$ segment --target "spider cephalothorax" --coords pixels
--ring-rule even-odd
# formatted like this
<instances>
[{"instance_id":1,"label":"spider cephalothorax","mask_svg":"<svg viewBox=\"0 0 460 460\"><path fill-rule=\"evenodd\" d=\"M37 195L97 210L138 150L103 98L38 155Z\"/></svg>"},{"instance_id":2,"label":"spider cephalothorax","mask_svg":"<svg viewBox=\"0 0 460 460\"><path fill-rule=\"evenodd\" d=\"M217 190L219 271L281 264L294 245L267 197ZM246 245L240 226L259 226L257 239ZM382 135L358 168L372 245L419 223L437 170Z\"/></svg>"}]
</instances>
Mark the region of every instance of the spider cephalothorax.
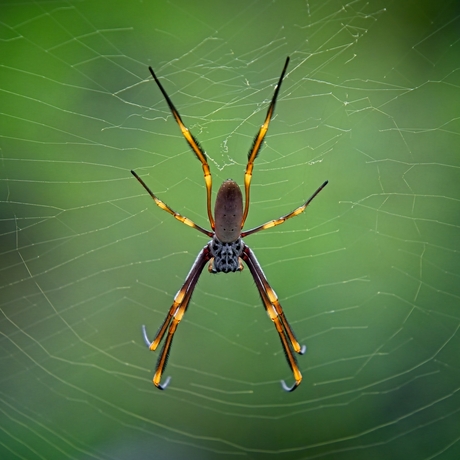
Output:
<instances>
[{"instance_id":1,"label":"spider cephalothorax","mask_svg":"<svg viewBox=\"0 0 460 460\"><path fill-rule=\"evenodd\" d=\"M239 237L236 241L229 243L224 243L218 240L217 237L214 237L209 244L211 254L214 259L209 266L209 271L212 273L216 273L221 272L226 273L240 271L243 269L240 257L241 257L243 249L243 241Z\"/></svg>"},{"instance_id":2,"label":"spider cephalothorax","mask_svg":"<svg viewBox=\"0 0 460 460\"><path fill-rule=\"evenodd\" d=\"M168 329L168 334L156 366L153 382L158 389L164 389L169 383L170 377L161 385L161 380L175 331L185 312L204 266L209 262L209 271L213 273L221 272L226 273L243 270L242 260L248 266L268 315L275 325L295 380L294 384L290 387L282 380L282 387L287 391L293 391L300 384L302 377L293 352L304 354L306 347L299 344L284 314L275 291L271 288L253 251L243 242L243 238L259 231L279 225L289 219L302 213L313 199L327 185L325 181L307 201L290 213L249 230L242 231L249 209L250 187L254 162L259 152L272 118L277 98L289 61L288 56L278 82L264 122L258 132L248 155L248 160L244 177L245 203L243 210L242 192L234 180L225 180L217 193L214 216L211 211L211 199L212 179L205 153L183 123L179 114L151 67L148 68L161 91L183 135L202 165L207 194L207 212L212 231L207 230L185 217L174 211L157 197L134 171L131 172L151 196L157 205L181 222L211 237L211 241L200 251L181 288L177 293L166 317L152 342L149 339L144 325L143 330L144 339L150 350L155 351Z\"/></svg>"}]
</instances>

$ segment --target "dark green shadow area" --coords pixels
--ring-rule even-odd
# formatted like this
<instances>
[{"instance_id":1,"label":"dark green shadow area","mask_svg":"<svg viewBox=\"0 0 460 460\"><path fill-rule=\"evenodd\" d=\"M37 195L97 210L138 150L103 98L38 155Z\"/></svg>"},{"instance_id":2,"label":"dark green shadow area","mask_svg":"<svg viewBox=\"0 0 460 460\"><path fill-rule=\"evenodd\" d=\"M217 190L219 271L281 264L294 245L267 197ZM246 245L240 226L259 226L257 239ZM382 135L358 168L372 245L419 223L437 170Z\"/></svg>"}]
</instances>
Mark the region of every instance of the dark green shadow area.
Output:
<instances>
[{"instance_id":1,"label":"dark green shadow area","mask_svg":"<svg viewBox=\"0 0 460 460\"><path fill-rule=\"evenodd\" d=\"M0 6L0 393L0 459L267 459L455 459L460 457L460 306L460 192L459 121L460 17L456 2L414 1L307 1L99 2L11 2ZM149 352L142 341L141 324L154 336L206 238L158 209L129 171L134 168L164 202L200 225L208 228L202 167L186 144L147 68L152 65L188 126L206 150L214 181L213 197L222 180L232 178L242 185L248 150L263 118L286 57L292 57L266 141L255 165L247 229L283 215L301 204L326 179L330 183L303 214L276 228L247 237L246 242L254 250L300 342L309 348L298 360L304 382L291 394L282 391L279 380L293 381L275 329L265 312L250 273L210 275L205 269L176 335L165 376L172 376L170 387L162 393L151 382L158 353Z\"/></svg>"}]
</instances>

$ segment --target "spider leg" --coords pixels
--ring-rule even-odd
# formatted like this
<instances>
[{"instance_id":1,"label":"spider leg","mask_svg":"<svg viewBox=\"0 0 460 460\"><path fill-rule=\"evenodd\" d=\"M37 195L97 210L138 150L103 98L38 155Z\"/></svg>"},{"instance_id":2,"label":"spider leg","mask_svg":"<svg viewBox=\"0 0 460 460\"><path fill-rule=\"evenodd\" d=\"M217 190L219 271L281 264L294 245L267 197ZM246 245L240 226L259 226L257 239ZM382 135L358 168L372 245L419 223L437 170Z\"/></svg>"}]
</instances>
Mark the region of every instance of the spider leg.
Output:
<instances>
[{"instance_id":1,"label":"spider leg","mask_svg":"<svg viewBox=\"0 0 460 460\"><path fill-rule=\"evenodd\" d=\"M211 259L210 252L207 244L200 252L194 262L182 286L176 294L174 298L173 303L164 321L158 330L153 341L149 340L146 330L145 325L142 326L144 340L147 346L151 351L155 351L159 344L161 342L174 314L178 311L179 307L183 304L185 296L189 290L194 288L193 284L197 282L198 277L207 261Z\"/></svg>"},{"instance_id":2,"label":"spider leg","mask_svg":"<svg viewBox=\"0 0 460 460\"><path fill-rule=\"evenodd\" d=\"M248 256L252 258L254 266L254 270L257 274L263 286L265 292L270 303L275 309L281 320L283 326L294 350L301 355L305 353L306 349L305 345L301 346L297 340L293 331L285 316L276 294L269 284L263 271L254 253L250 248L246 246L245 250L248 252Z\"/></svg>"},{"instance_id":3,"label":"spider leg","mask_svg":"<svg viewBox=\"0 0 460 460\"><path fill-rule=\"evenodd\" d=\"M211 227L214 231L215 226L214 219L211 210L211 200L212 178L206 155L202 148L186 126L184 124L177 110L163 87L150 66L149 68L150 72L163 95L171 111L171 112L180 128L182 134L193 151L202 164L203 171L207 194L207 212Z\"/></svg>"},{"instance_id":4,"label":"spider leg","mask_svg":"<svg viewBox=\"0 0 460 460\"><path fill-rule=\"evenodd\" d=\"M153 378L153 382L157 388L164 390L168 385L171 379L169 375L163 384L160 384L162 374L166 366L172 341L178 325L182 318L187 308L192 295L194 286L192 286L187 292L181 305L175 313L170 325L166 339L157 362L155 373Z\"/></svg>"},{"instance_id":5,"label":"spider leg","mask_svg":"<svg viewBox=\"0 0 460 460\"><path fill-rule=\"evenodd\" d=\"M135 171L131 170L131 172L153 199L156 205L173 216L175 218L181 222L205 234L210 237L214 236L213 232L211 232L194 223L193 221L186 217L178 213L173 210L165 203L158 198L150 189Z\"/></svg>"},{"instance_id":6,"label":"spider leg","mask_svg":"<svg viewBox=\"0 0 460 460\"><path fill-rule=\"evenodd\" d=\"M264 122L260 128L254 140L250 151L248 155L248 161L244 177L245 195L245 205L241 228L243 228L249 210L250 194L250 187L254 162L260 150L274 112L276 102L283 78L286 72L289 61L289 56L287 58L273 95L272 100L267 111L266 117Z\"/></svg>"},{"instance_id":7,"label":"spider leg","mask_svg":"<svg viewBox=\"0 0 460 460\"><path fill-rule=\"evenodd\" d=\"M294 335L286 319L276 294L270 286L252 250L247 246L244 247L242 258L246 263L254 279L256 285L258 289L268 315L274 324L278 333L289 365L294 375L295 382L290 388L282 379L281 384L284 390L290 392L296 389L302 380L302 376L292 349L302 355L306 349L305 345L301 347Z\"/></svg>"},{"instance_id":8,"label":"spider leg","mask_svg":"<svg viewBox=\"0 0 460 460\"><path fill-rule=\"evenodd\" d=\"M153 382L156 387L163 390L169 384L170 378L169 376L164 384L160 384L162 374L165 369L173 337L178 325L182 319L187 308L197 282L202 271L207 262L211 259L209 245L206 245L200 252L190 270L183 285L174 298L174 301L163 323L152 342L149 341L146 331L145 326L142 326L144 340L150 350L154 351L162 340L169 325L167 337L157 362Z\"/></svg>"},{"instance_id":9,"label":"spider leg","mask_svg":"<svg viewBox=\"0 0 460 460\"><path fill-rule=\"evenodd\" d=\"M300 214L305 211L305 210L310 203L328 183L326 180L314 193L304 204L297 208L293 211L277 219L272 220L254 228L241 233L241 238L243 238L259 231L274 227L283 223L287 220Z\"/></svg>"}]
</instances>

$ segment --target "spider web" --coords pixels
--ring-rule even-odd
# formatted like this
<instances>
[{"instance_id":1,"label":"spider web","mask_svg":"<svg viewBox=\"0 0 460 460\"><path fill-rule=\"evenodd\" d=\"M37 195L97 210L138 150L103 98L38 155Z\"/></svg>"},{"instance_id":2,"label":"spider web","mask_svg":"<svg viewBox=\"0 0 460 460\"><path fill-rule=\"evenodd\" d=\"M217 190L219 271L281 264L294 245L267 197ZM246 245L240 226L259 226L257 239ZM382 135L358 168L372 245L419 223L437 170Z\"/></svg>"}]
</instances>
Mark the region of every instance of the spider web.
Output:
<instances>
[{"instance_id":1,"label":"spider web","mask_svg":"<svg viewBox=\"0 0 460 460\"><path fill-rule=\"evenodd\" d=\"M16 459L228 458L335 459L401 458L448 459L460 456L459 288L460 164L458 153L459 117L460 20L457 2L407 1L201 2L174 0L167 2L3 2L1 8L1 233L0 324L1 340L1 420L0 457ZM139 330L143 323L153 336L206 238L160 211L128 171L134 168L159 197L179 212L208 228L201 166L187 146L146 66L152 65L190 129L206 149L216 189L229 176L242 184L247 152L260 125L287 55L292 57L265 145L256 161L247 229L284 214L301 204L326 178L330 181L304 214L281 226L247 238L280 300L299 341L309 349L298 361L305 380L293 394L282 392L279 380L293 381L274 327L265 313L248 270L227 276L203 273L186 315L177 332L166 372L173 377L168 391L160 392L150 383L157 356L146 349Z\"/></svg>"}]
</instances>

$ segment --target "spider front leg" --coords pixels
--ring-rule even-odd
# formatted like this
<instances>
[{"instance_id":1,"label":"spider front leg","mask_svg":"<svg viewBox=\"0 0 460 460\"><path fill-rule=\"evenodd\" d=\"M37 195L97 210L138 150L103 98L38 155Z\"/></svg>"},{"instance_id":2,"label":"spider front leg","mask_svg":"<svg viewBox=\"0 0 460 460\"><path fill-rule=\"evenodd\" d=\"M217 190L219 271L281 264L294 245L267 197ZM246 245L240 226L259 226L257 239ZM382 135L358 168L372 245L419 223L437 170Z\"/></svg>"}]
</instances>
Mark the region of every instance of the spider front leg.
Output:
<instances>
[{"instance_id":1,"label":"spider front leg","mask_svg":"<svg viewBox=\"0 0 460 460\"><path fill-rule=\"evenodd\" d=\"M249 247L245 245L242 257L251 272L267 313L277 329L288 363L294 375L295 382L290 388L282 379L281 384L284 390L290 392L295 390L302 381L302 376L293 352L293 348L298 354L303 354L307 348L304 346L300 346L285 316L276 294L269 284L253 252Z\"/></svg>"},{"instance_id":2,"label":"spider front leg","mask_svg":"<svg viewBox=\"0 0 460 460\"><path fill-rule=\"evenodd\" d=\"M162 374L166 366L171 344L178 325L182 319L204 266L211 258L208 244L199 253L183 285L176 295L173 303L163 323L152 342L148 338L145 326L142 326L144 341L151 351L154 351L162 340L169 325L168 334L156 365L155 373L153 378L153 382L157 388L164 390L169 383L170 377L167 378L164 384L160 384Z\"/></svg>"}]
</instances>

